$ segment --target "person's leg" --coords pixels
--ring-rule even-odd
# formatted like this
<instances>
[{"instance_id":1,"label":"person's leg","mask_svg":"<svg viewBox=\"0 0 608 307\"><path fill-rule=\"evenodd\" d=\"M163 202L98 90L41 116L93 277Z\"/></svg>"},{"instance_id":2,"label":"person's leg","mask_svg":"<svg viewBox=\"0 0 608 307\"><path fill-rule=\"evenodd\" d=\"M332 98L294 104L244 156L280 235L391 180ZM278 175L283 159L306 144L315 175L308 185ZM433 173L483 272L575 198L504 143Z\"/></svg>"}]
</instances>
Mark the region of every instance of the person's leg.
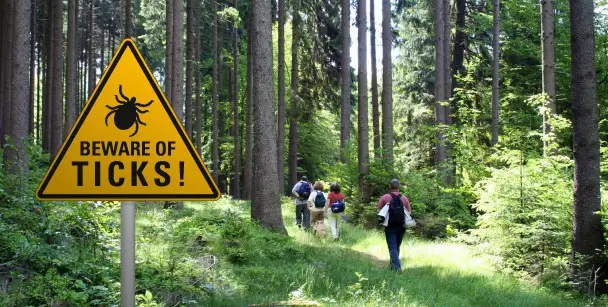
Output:
<instances>
[{"instance_id":1,"label":"person's leg","mask_svg":"<svg viewBox=\"0 0 608 307\"><path fill-rule=\"evenodd\" d=\"M339 237L339 224L342 217L342 213L336 213L338 214L334 214L335 235L336 239Z\"/></svg>"},{"instance_id":2,"label":"person's leg","mask_svg":"<svg viewBox=\"0 0 608 307\"><path fill-rule=\"evenodd\" d=\"M302 205L296 204L295 208L296 214L296 224L299 226L297 227L301 227L302 219Z\"/></svg>"},{"instance_id":3,"label":"person's leg","mask_svg":"<svg viewBox=\"0 0 608 307\"><path fill-rule=\"evenodd\" d=\"M332 239L336 239L338 238L337 219L337 214L334 213L330 211L327 214L329 227L331 231L331 233Z\"/></svg>"},{"instance_id":4,"label":"person's leg","mask_svg":"<svg viewBox=\"0 0 608 307\"><path fill-rule=\"evenodd\" d=\"M403 239L405 232L405 228L403 227L401 227L396 229L397 241L397 252L398 258L400 255L400 247L402 243L402 239Z\"/></svg>"},{"instance_id":5,"label":"person's leg","mask_svg":"<svg viewBox=\"0 0 608 307\"><path fill-rule=\"evenodd\" d=\"M305 230L309 230L311 224L310 219L310 212L308 208L307 209L307 204L302 204L303 209L303 221Z\"/></svg>"},{"instance_id":6,"label":"person's leg","mask_svg":"<svg viewBox=\"0 0 608 307\"><path fill-rule=\"evenodd\" d=\"M400 262L399 258L397 242L397 237L398 237L395 229L386 227L388 228L385 228L385 235L389 252L391 264L391 267L396 270L401 270Z\"/></svg>"}]
</instances>

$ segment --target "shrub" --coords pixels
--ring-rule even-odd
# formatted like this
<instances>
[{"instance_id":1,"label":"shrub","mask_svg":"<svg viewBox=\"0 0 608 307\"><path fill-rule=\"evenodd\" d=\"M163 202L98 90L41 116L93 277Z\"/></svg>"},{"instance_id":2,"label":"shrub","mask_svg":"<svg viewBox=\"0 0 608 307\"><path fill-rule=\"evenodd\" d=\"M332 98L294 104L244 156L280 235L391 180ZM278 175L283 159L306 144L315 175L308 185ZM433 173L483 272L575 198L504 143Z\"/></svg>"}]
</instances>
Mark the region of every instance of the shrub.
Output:
<instances>
[{"instance_id":1,"label":"shrub","mask_svg":"<svg viewBox=\"0 0 608 307\"><path fill-rule=\"evenodd\" d=\"M548 267L555 267L555 263L568 254L572 223L571 207L573 183L572 178L572 161L564 157L532 159L524 165L513 164L503 169L495 169L492 173L491 177L481 182L479 189L480 198L474 206L481 214L478 221L479 229L472 232L489 243L490 252L501 256L503 268L526 271L532 275L543 274Z\"/></svg>"}]
</instances>

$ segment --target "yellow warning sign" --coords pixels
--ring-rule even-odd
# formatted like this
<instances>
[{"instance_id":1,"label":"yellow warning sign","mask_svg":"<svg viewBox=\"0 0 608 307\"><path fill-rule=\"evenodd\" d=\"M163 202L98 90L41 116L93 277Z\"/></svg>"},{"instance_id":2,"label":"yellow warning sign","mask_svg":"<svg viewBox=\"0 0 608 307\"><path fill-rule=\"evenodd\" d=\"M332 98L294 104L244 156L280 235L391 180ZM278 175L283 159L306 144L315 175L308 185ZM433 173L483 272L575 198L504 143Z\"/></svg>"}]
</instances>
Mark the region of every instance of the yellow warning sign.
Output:
<instances>
[{"instance_id":1,"label":"yellow warning sign","mask_svg":"<svg viewBox=\"0 0 608 307\"><path fill-rule=\"evenodd\" d=\"M38 188L36 195L39 200L217 200L221 194L204 164L133 41L127 37L122 43L92 94Z\"/></svg>"}]
</instances>

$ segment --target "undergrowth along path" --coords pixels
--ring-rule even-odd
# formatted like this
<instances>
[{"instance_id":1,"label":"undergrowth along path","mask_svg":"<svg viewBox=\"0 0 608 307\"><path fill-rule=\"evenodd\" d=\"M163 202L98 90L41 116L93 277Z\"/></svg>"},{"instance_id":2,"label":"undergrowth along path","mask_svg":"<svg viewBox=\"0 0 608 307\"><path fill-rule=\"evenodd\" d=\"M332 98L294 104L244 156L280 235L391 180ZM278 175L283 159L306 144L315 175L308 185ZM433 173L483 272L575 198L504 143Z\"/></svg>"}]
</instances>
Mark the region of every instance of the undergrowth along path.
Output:
<instances>
[{"instance_id":1,"label":"undergrowth along path","mask_svg":"<svg viewBox=\"0 0 608 307\"><path fill-rule=\"evenodd\" d=\"M416 239L407 233L401 249L403 272L399 273L389 270L388 255L383 232L342 223L339 241L322 240L296 227L294 203L284 198L283 209L283 218L291 240L283 238L255 225L248 226L246 230L251 241L253 250L249 251L249 261L238 264L229 262L225 256L219 255L220 263L216 268L217 275L212 282L216 291L202 302L206 306L244 306L277 302L316 302L325 306L578 306L585 305L585 301L547 290L501 274L492 265L488 258L474 253L473 249L463 244ZM249 203L224 199L216 203L186 203L191 213L176 214L176 219L191 218L187 215L205 217L224 215L238 216L243 222L249 219ZM137 220L143 227L148 221L144 217ZM154 253L142 247L142 253ZM161 242L148 242L150 247Z\"/></svg>"}]
</instances>

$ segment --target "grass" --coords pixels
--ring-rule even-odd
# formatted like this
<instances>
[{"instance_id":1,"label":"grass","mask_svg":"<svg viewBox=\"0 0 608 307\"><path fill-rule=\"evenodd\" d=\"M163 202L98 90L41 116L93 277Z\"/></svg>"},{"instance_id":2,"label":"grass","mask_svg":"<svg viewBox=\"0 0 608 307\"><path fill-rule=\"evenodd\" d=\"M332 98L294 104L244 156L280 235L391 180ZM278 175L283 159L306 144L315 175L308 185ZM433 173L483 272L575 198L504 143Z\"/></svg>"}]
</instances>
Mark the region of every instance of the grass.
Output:
<instances>
[{"instance_id":1,"label":"grass","mask_svg":"<svg viewBox=\"0 0 608 307\"><path fill-rule=\"evenodd\" d=\"M321 240L297 228L293 218L294 205L286 199L283 204L283 218L291 240L287 242L259 227L247 228L251 233L251 241L246 245L251 251L250 260L243 264L233 264L221 256L221 243L206 250L192 250L190 245L175 245L176 236L174 227L178 222L191 217L210 218L231 211L246 218L249 214L248 203L223 200L216 203L188 203L184 212L172 214L164 212L158 208L139 210L137 217L138 244L137 249L138 272L156 272L167 279L176 279L174 287L186 283L190 286L191 304L209 306L243 306L283 301L314 301L325 306L581 306L586 302L558 293L552 292L501 274L492 267L489 260L464 245L452 243L423 241L406 234L401 249L403 273L389 271L388 254L383 232L376 230L367 230L343 223L339 241ZM203 269L197 264L175 269L184 263L210 252L219 255L220 263L210 269ZM146 277L143 281L138 280L138 291L142 292L157 282ZM166 285L165 292L156 291L165 301L171 302L172 285ZM212 230L201 232L203 236L213 237ZM214 290L200 292L201 287Z\"/></svg>"}]
</instances>

